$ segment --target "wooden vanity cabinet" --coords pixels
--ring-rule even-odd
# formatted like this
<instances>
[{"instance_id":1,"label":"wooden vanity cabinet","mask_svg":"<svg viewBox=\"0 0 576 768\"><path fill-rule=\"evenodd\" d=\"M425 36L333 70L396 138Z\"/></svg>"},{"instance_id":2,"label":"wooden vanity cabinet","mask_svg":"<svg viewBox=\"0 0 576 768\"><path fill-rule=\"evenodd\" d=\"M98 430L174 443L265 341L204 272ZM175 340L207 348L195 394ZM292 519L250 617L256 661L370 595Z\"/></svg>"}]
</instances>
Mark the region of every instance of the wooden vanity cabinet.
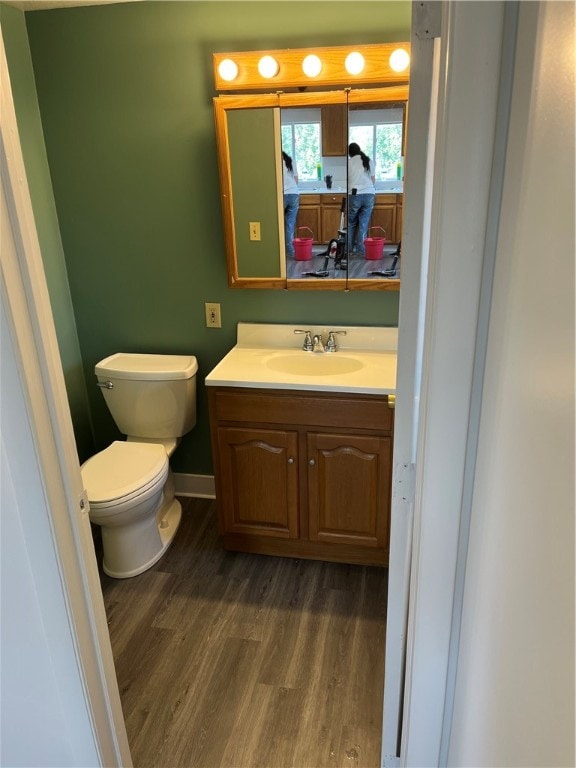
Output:
<instances>
[{"instance_id":1,"label":"wooden vanity cabinet","mask_svg":"<svg viewBox=\"0 0 576 768\"><path fill-rule=\"evenodd\" d=\"M225 549L343 562L388 565L393 424L393 413L384 396L215 387L208 388L219 528Z\"/></svg>"}]
</instances>

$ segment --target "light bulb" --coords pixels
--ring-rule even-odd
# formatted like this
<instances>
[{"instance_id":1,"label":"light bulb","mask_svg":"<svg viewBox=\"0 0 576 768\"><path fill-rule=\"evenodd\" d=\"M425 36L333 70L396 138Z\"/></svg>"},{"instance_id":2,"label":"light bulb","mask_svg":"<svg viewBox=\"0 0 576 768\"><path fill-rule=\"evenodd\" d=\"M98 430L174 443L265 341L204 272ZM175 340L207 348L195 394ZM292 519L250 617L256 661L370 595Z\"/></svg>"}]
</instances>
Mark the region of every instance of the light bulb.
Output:
<instances>
[{"instance_id":1,"label":"light bulb","mask_svg":"<svg viewBox=\"0 0 576 768\"><path fill-rule=\"evenodd\" d=\"M365 62L363 55L357 52L351 52L347 57L345 61L345 67L348 72L353 75L358 75L364 70Z\"/></svg>"},{"instance_id":2,"label":"light bulb","mask_svg":"<svg viewBox=\"0 0 576 768\"><path fill-rule=\"evenodd\" d=\"M322 68L322 63L319 57L313 54L305 57L302 64L302 69L304 73L309 77L315 77L321 72Z\"/></svg>"},{"instance_id":3,"label":"light bulb","mask_svg":"<svg viewBox=\"0 0 576 768\"><path fill-rule=\"evenodd\" d=\"M258 70L261 76L268 79L272 78L278 74L279 68L278 62L271 56L267 55L262 57L258 63Z\"/></svg>"},{"instance_id":4,"label":"light bulb","mask_svg":"<svg viewBox=\"0 0 576 768\"><path fill-rule=\"evenodd\" d=\"M391 55L389 60L390 66L395 72L402 72L407 69L410 63L410 57L408 53L403 49L396 49Z\"/></svg>"},{"instance_id":5,"label":"light bulb","mask_svg":"<svg viewBox=\"0 0 576 768\"><path fill-rule=\"evenodd\" d=\"M220 62L218 67L218 71L221 78L226 81L233 81L237 77L238 73L238 67L236 63L230 59L225 59Z\"/></svg>"}]
</instances>

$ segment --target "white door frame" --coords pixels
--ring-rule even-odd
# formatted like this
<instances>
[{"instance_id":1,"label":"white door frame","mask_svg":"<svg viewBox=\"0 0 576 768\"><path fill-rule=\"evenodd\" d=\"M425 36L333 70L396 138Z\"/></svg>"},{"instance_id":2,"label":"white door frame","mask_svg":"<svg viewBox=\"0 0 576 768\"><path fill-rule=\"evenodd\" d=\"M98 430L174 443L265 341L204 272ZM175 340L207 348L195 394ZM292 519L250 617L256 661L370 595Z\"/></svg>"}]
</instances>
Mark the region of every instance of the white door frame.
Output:
<instances>
[{"instance_id":1,"label":"white door frame","mask_svg":"<svg viewBox=\"0 0 576 768\"><path fill-rule=\"evenodd\" d=\"M457 661L457 647L452 641L460 620L458 594L465 575L465 540L460 536L470 492L478 433L477 404L472 398L481 396L486 339L480 331L490 305L490 285L485 285L488 274L484 264L494 257L499 208L492 203L502 180L494 160L507 121L499 119L510 105L499 99L506 1L490 2L442 2L442 16L434 166L419 417L418 421L406 660L400 759L400 765L429 766L443 765L447 754L441 739L449 732L454 678L450 673Z\"/></svg>"},{"instance_id":2,"label":"white door frame","mask_svg":"<svg viewBox=\"0 0 576 768\"><path fill-rule=\"evenodd\" d=\"M441 17L441 5L437 3L414 3L412 15L410 93L405 176L404 219L402 238L402 274L398 330L398 359L396 391L393 482L386 638L382 749L381 764L387 768L399 765L411 561L416 450L418 428L427 277L429 251L437 114Z\"/></svg>"},{"instance_id":3,"label":"white door frame","mask_svg":"<svg viewBox=\"0 0 576 768\"><path fill-rule=\"evenodd\" d=\"M74 642L77 668L82 684L96 749L102 766L132 766L121 706L88 514L88 501L83 487L50 302L21 149L3 40L0 33L0 168L13 248L5 232L0 257L3 300L22 383L48 510L50 514L51 538L44 546L54 549L60 572L67 610L70 633ZM42 574L37 563L31 562L36 578L41 580ZM59 639L48 634L48 640L57 645Z\"/></svg>"}]
</instances>

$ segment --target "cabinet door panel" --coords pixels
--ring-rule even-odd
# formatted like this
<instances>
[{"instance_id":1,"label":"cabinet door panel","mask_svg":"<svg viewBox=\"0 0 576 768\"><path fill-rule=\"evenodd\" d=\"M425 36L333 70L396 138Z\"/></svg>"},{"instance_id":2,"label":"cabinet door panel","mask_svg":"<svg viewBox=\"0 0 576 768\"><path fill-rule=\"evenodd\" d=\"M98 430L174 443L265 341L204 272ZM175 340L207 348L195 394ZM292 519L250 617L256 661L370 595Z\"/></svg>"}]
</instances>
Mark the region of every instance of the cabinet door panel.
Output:
<instances>
[{"instance_id":1,"label":"cabinet door panel","mask_svg":"<svg viewBox=\"0 0 576 768\"><path fill-rule=\"evenodd\" d=\"M321 216L320 214L321 208L319 204L313 205L302 205L301 202L298 212L294 237L308 237L313 236L314 243L317 244L321 242ZM298 231L302 227L309 228ZM311 229L312 235L307 231Z\"/></svg>"},{"instance_id":2,"label":"cabinet door panel","mask_svg":"<svg viewBox=\"0 0 576 768\"><path fill-rule=\"evenodd\" d=\"M335 105L326 105L321 108L322 144L322 156L345 156L347 153L347 112L345 104L339 104Z\"/></svg>"},{"instance_id":3,"label":"cabinet door panel","mask_svg":"<svg viewBox=\"0 0 576 768\"><path fill-rule=\"evenodd\" d=\"M337 239L341 218L341 210L340 206L329 206L323 205L321 210L322 224L322 242L326 245L332 238Z\"/></svg>"},{"instance_id":4,"label":"cabinet door panel","mask_svg":"<svg viewBox=\"0 0 576 768\"><path fill-rule=\"evenodd\" d=\"M353 436L313 433L308 435L309 536L311 540L383 548L388 546L389 528L390 472L392 443L390 437L366 436Z\"/></svg>"},{"instance_id":5,"label":"cabinet door panel","mask_svg":"<svg viewBox=\"0 0 576 768\"><path fill-rule=\"evenodd\" d=\"M396 212L396 234L395 241L399 243L402 239L403 219L403 203L401 197L401 202L397 205Z\"/></svg>"},{"instance_id":6,"label":"cabinet door panel","mask_svg":"<svg viewBox=\"0 0 576 768\"><path fill-rule=\"evenodd\" d=\"M295 538L299 536L298 515L298 473L297 432L230 428L219 428L218 433L219 454L221 471L220 494L221 526L226 533L248 533L290 538Z\"/></svg>"},{"instance_id":7,"label":"cabinet door panel","mask_svg":"<svg viewBox=\"0 0 576 768\"><path fill-rule=\"evenodd\" d=\"M385 230L387 242L396 242L396 222L397 208L395 204L379 204L377 202L373 210L369 227L379 227ZM377 237L382 236L382 232L375 231L369 234Z\"/></svg>"}]
</instances>

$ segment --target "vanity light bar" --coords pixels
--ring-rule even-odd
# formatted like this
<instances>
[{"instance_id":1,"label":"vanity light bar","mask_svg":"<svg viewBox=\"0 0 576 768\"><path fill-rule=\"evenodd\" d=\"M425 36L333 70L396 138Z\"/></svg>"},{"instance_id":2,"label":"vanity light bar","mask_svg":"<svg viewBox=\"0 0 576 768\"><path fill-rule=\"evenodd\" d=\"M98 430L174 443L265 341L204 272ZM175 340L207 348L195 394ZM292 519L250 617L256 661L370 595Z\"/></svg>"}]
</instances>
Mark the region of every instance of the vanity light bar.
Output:
<instances>
[{"instance_id":1,"label":"vanity light bar","mask_svg":"<svg viewBox=\"0 0 576 768\"><path fill-rule=\"evenodd\" d=\"M218 91L271 89L269 87L336 86L367 84L408 84L410 44L402 42L354 46L340 46L316 48L214 53L213 58L215 86ZM390 63L399 57L403 58L404 69L397 71ZM229 75L237 69L234 78ZM405 55L396 52L402 50Z\"/></svg>"}]
</instances>

